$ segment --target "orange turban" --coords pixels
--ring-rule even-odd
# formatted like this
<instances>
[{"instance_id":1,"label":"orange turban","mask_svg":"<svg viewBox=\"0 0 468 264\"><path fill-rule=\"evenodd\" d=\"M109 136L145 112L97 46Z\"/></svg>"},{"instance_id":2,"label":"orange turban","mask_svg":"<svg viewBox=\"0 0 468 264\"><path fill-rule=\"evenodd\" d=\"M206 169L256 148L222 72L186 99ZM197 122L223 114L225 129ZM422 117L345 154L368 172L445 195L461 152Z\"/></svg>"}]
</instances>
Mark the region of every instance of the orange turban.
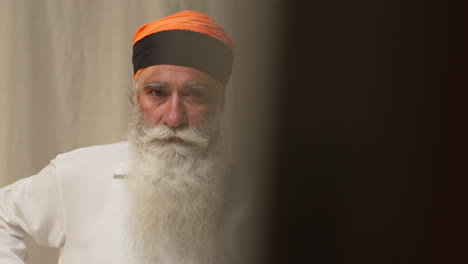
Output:
<instances>
[{"instance_id":1,"label":"orange turban","mask_svg":"<svg viewBox=\"0 0 468 264\"><path fill-rule=\"evenodd\" d=\"M134 77L135 80L144 68L154 65L163 64L170 64L191 67L197 69L206 73L218 81L224 88L229 78L232 68L234 53L234 46L233 42L220 26L209 16L190 10L185 10L157 20L141 26L135 33L133 40L133 53Z\"/></svg>"}]
</instances>

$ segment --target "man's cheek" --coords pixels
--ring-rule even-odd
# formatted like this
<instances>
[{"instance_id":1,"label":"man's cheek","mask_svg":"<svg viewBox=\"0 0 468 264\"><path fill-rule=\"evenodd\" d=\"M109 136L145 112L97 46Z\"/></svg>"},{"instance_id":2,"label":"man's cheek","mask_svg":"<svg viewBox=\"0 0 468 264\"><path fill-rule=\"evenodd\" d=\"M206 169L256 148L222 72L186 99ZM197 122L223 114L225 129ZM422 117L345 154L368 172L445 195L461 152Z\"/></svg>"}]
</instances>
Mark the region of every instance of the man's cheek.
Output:
<instances>
[{"instance_id":1,"label":"man's cheek","mask_svg":"<svg viewBox=\"0 0 468 264\"><path fill-rule=\"evenodd\" d=\"M155 111L153 111L150 109L140 108L140 113L146 125L150 127L157 125L158 125L160 118L159 119L160 115Z\"/></svg>"},{"instance_id":2,"label":"man's cheek","mask_svg":"<svg viewBox=\"0 0 468 264\"><path fill-rule=\"evenodd\" d=\"M191 116L189 116L189 119L190 127L194 128L198 128L204 124L209 118L207 114L203 113L198 113Z\"/></svg>"},{"instance_id":3,"label":"man's cheek","mask_svg":"<svg viewBox=\"0 0 468 264\"><path fill-rule=\"evenodd\" d=\"M189 114L189 119L191 126L196 127L203 125L205 123L210 120L215 116L216 112L215 113L216 110L214 106L210 105L204 105L193 109L192 110Z\"/></svg>"}]
</instances>

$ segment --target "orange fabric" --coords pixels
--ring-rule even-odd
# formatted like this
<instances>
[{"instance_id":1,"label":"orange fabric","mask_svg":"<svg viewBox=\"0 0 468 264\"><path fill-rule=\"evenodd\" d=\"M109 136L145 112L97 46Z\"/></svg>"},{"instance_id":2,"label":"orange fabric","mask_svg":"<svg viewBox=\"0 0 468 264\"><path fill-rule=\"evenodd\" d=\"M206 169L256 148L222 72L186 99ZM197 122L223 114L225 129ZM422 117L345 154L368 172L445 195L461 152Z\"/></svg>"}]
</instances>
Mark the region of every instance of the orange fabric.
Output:
<instances>
[{"instance_id":1,"label":"orange fabric","mask_svg":"<svg viewBox=\"0 0 468 264\"><path fill-rule=\"evenodd\" d=\"M184 10L146 24L137 29L133 38L132 45L141 39L147 36L158 32L170 30L187 30L204 34L220 40L231 49L233 54L235 49L233 42L225 32L222 27L215 22L212 18L207 15L191 10ZM143 69L139 69L134 75L134 79L135 81Z\"/></svg>"}]
</instances>

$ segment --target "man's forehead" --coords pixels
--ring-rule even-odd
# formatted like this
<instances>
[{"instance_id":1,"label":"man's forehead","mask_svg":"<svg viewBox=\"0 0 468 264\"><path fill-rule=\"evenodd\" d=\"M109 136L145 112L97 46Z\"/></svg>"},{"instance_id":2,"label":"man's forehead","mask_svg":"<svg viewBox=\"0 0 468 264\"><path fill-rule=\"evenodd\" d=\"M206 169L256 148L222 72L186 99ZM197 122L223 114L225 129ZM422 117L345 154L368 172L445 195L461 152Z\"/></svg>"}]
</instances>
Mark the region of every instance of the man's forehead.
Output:
<instances>
[{"instance_id":1,"label":"man's forehead","mask_svg":"<svg viewBox=\"0 0 468 264\"><path fill-rule=\"evenodd\" d=\"M207 86L212 87L210 86L216 87L216 80L215 80L207 74L203 72L193 68L183 66L173 65L155 65L145 69L141 74L138 81L143 85L150 83L158 83L162 85L166 86L173 83L183 84L189 86L198 84Z\"/></svg>"}]
</instances>

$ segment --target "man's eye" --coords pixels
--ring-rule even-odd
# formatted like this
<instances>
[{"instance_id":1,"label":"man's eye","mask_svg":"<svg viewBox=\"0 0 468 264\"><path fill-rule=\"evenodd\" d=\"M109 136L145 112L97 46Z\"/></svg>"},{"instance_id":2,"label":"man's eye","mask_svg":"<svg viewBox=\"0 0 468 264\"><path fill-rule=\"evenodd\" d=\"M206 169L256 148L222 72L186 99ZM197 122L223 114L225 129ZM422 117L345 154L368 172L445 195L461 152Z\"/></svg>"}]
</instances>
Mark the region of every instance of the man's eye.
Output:
<instances>
[{"instance_id":1,"label":"man's eye","mask_svg":"<svg viewBox=\"0 0 468 264\"><path fill-rule=\"evenodd\" d=\"M189 100L196 102L204 102L210 99L210 94L208 90L206 89L191 89L186 95Z\"/></svg>"},{"instance_id":2,"label":"man's eye","mask_svg":"<svg viewBox=\"0 0 468 264\"><path fill-rule=\"evenodd\" d=\"M156 97L164 97L165 95L165 93L163 91L159 90L151 90L151 94Z\"/></svg>"},{"instance_id":3,"label":"man's eye","mask_svg":"<svg viewBox=\"0 0 468 264\"><path fill-rule=\"evenodd\" d=\"M204 91L194 90L196 91L191 91L190 93L190 97L192 97L194 99L202 99L206 97L206 92Z\"/></svg>"}]
</instances>

